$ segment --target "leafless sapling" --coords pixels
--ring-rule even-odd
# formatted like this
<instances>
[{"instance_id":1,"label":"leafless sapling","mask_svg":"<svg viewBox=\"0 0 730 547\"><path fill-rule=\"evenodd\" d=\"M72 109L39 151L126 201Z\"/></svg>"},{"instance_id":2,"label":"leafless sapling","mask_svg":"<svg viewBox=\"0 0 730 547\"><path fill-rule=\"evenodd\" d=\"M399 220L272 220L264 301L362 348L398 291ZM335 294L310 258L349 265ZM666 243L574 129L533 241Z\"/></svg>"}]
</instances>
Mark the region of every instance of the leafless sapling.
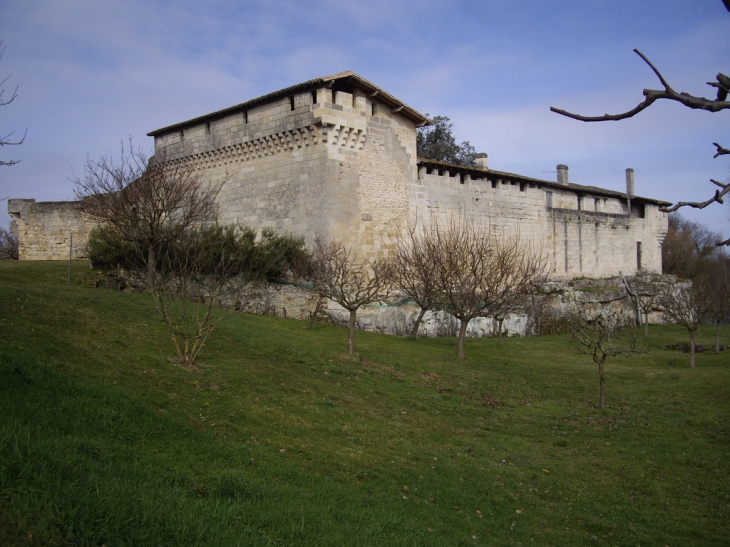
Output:
<instances>
[{"instance_id":1,"label":"leafless sapling","mask_svg":"<svg viewBox=\"0 0 730 547\"><path fill-rule=\"evenodd\" d=\"M231 259L224 254L209 256L216 246L201 246L202 229L216 222L218 211L217 195L221 185L205 185L191 165L159 158L150 158L140 149L134 149L130 143L126 148L123 144L119 160L104 156L98 160L87 158L83 177L72 178L83 213L96 224L105 237L124 242L129 250L129 266L139 271L167 327L181 363L191 367L218 321L212 319L212 304L220 299L222 291L230 289ZM191 297L197 298L196 307L188 304Z\"/></svg>"},{"instance_id":2,"label":"leafless sapling","mask_svg":"<svg viewBox=\"0 0 730 547\"><path fill-rule=\"evenodd\" d=\"M607 400L607 392L604 367L609 357L623 356L627 357L633 354L646 352L645 346L637 345L636 338L633 334L633 322L631 318L622 316L617 313L604 309L600 309L595 312L587 312L575 306L564 318L566 324L577 345L579 353L591 356L592 360L598 367L600 391L599 398L599 408L605 409Z\"/></svg>"},{"instance_id":3,"label":"leafless sapling","mask_svg":"<svg viewBox=\"0 0 730 547\"><path fill-rule=\"evenodd\" d=\"M668 281L664 286L658 298L667 322L678 324L686 328L690 335L690 368L696 368L696 337L702 324L710 318L712 311L715 291L712 285L711 278L702 274L691 281L682 281L678 280Z\"/></svg>"},{"instance_id":4,"label":"leafless sapling","mask_svg":"<svg viewBox=\"0 0 730 547\"><path fill-rule=\"evenodd\" d=\"M437 288L438 273L435 269L437 265L430 259L428 240L420 231L415 221L408 225L395 240L390 258L392 266L391 271L394 288L411 298L419 307L419 313L410 332L410 338L416 341L422 320L426 312L444 308L442 295Z\"/></svg>"},{"instance_id":5,"label":"leafless sapling","mask_svg":"<svg viewBox=\"0 0 730 547\"><path fill-rule=\"evenodd\" d=\"M525 293L527 287L540 281L544 276L545 262L543 254L528 247L517 237L499 237L486 226L464 218L452 218L443 225L435 221L423 230L429 260L434 266L437 290L444 302L444 310L461 321L457 341L457 358L465 359L465 338L468 322L477 317L491 317L508 302Z\"/></svg>"},{"instance_id":6,"label":"leafless sapling","mask_svg":"<svg viewBox=\"0 0 730 547\"><path fill-rule=\"evenodd\" d=\"M349 312L349 330L348 347L350 355L354 355L354 339L357 322L357 310L368 304L385 300L390 292L390 260L366 260L355 256L354 252L339 241L330 241L318 235L314 241L311 254L312 266L310 281L317 293L336 302Z\"/></svg>"}]
</instances>

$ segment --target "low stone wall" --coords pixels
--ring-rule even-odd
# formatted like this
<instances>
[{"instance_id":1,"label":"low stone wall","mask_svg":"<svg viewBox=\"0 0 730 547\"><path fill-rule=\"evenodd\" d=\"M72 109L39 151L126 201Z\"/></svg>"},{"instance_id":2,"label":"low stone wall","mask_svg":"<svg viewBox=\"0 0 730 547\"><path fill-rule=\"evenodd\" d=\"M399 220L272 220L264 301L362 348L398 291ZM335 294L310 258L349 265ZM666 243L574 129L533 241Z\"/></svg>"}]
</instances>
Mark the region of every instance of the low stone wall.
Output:
<instances>
[{"instance_id":1,"label":"low stone wall","mask_svg":"<svg viewBox=\"0 0 730 547\"><path fill-rule=\"evenodd\" d=\"M502 334L508 336L529 336L565 332L560 318L576 303L590 314L604 308L627 317L636 317L636 304L629 297L622 278L574 280L567 282L550 282L545 284L540 294L531 298L523 313L509 314L502 323ZM283 317L309 321L317 306L318 296L299 283L282 283L268 283L249 292L244 302L223 301L225 307L239 307L250 313ZM411 332L421 309L411 301L405 299L397 304L371 304L357 311L357 330L407 337ZM418 335L424 337L445 337L456 336L461 322L448 313L441 311L425 313L419 328ZM479 317L469 322L466 336L475 338L499 335L499 322L493 318ZM349 312L332 300L326 300L317 319L345 327L349 325ZM122 284L116 285L113 272L109 274L104 284L109 287L120 286L125 290L141 291L144 285L141 279L134 279L122 270ZM657 305L649 315L650 323L663 323L662 309ZM665 276L652 276L655 295L667 280ZM628 276L627 280L631 286L637 278Z\"/></svg>"}]
</instances>

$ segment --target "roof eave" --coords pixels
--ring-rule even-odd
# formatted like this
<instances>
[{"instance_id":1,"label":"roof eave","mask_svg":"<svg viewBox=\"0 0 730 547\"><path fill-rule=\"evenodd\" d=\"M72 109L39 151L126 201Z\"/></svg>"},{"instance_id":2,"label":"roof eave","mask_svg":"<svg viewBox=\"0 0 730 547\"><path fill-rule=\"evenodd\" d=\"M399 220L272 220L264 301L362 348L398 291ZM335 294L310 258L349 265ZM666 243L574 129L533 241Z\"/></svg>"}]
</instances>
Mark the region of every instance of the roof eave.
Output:
<instances>
[{"instance_id":1,"label":"roof eave","mask_svg":"<svg viewBox=\"0 0 730 547\"><path fill-rule=\"evenodd\" d=\"M488 169L484 170L482 169L422 158L418 158L417 163L419 165L423 164L446 168L451 170L460 171L474 175L502 177L526 182L542 186L561 189L568 189L578 193L589 193L594 195L627 199L629 197L626 193L590 186L586 186L572 183L562 184L555 181L551 181L533 178L513 173L497 171ZM631 196L631 199L660 206L666 206L671 205L671 202L637 196Z\"/></svg>"},{"instance_id":2,"label":"roof eave","mask_svg":"<svg viewBox=\"0 0 730 547\"><path fill-rule=\"evenodd\" d=\"M227 108L151 131L146 135L153 137L180 130L214 120L249 109L258 105L273 101L294 93L300 93L328 86L339 80L350 80L378 99L415 121L417 127L429 125L433 123L430 119L372 83L351 71L347 71L333 75L317 78L276 91Z\"/></svg>"}]
</instances>

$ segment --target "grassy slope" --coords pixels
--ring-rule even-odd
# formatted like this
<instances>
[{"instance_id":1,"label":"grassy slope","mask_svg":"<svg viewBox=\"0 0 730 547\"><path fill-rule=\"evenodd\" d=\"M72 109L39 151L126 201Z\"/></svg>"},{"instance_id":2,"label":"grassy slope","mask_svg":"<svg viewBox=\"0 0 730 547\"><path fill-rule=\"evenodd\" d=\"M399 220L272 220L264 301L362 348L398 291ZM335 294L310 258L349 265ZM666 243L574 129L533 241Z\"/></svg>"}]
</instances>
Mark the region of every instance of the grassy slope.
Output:
<instances>
[{"instance_id":1,"label":"grassy slope","mask_svg":"<svg viewBox=\"0 0 730 547\"><path fill-rule=\"evenodd\" d=\"M196 372L170 365L171 347L148 296L88 288L94 273L77 266L71 288L66 288L66 269L61 263L0 263L0 526L0 544L103 545L583 545L720 545L730 536L730 471L726 465L730 440L730 354L700 354L696 371L688 368L688 355L656 349L650 355L608 362L608 410L593 408L599 392L596 368L563 337L508 339L501 348L494 339L467 340L467 362L456 361L454 339L409 341L394 337L357 333L358 359L346 358L346 330L274 318L240 315L223 324L210 341ZM685 333L673 327L651 327L651 340L657 346L686 339ZM704 341L711 343L713 331L707 328Z\"/></svg>"}]
</instances>

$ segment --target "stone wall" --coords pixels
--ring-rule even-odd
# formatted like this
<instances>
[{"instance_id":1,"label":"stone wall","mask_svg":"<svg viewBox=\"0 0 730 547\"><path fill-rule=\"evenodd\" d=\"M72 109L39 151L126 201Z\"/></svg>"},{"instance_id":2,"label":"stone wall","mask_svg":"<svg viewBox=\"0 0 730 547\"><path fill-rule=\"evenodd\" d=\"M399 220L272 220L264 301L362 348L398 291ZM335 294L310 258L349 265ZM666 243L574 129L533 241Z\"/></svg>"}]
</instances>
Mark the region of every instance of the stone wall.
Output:
<instances>
[{"instance_id":1,"label":"stone wall","mask_svg":"<svg viewBox=\"0 0 730 547\"><path fill-rule=\"evenodd\" d=\"M83 218L78 202L37 202L33 199L9 199L8 210L12 220L11 229L18 239L20 260L68 260L71 249L71 239L73 235L73 247L72 256L75 259L87 257L86 243L92 224Z\"/></svg>"},{"instance_id":2,"label":"stone wall","mask_svg":"<svg viewBox=\"0 0 730 547\"><path fill-rule=\"evenodd\" d=\"M352 93L322 88L311 92L294 94L241 112L235 112L214 121L202 121L184 128L155 136L155 153L160 158L191 161L207 181L223 184L220 197L222 223L242 223L257 228L267 227L311 237L318 234L337 239L360 250L366 257L382 254L382 229L395 219L407 216L408 200L407 186L416 178L415 123L354 89Z\"/></svg>"},{"instance_id":3,"label":"stone wall","mask_svg":"<svg viewBox=\"0 0 730 547\"><path fill-rule=\"evenodd\" d=\"M526 243L547 253L551 280L565 280L580 277L611 277L619 274L632 275L638 272L662 273L661 246L667 230L667 214L659 212L658 205L645 201L632 203L632 216L628 215L627 198L599 194L600 189L595 189L597 195L591 195L583 190L524 178L516 175L486 171L480 176L477 171L422 166L416 182L411 189L411 215L425 222L442 222L456 214L475 220L506 236L518 236Z\"/></svg>"},{"instance_id":4,"label":"stone wall","mask_svg":"<svg viewBox=\"0 0 730 547\"><path fill-rule=\"evenodd\" d=\"M551 279L564 280L582 277L606 277L643 271L661 273L661 244L667 229L667 215L658 211L658 202L637 197L629 201L627 195L567 183L567 166L560 166L561 182L553 183L485 169L465 169L416 159L416 124L419 117L392 97L368 83L353 84L351 73L297 86L241 105L152 132L157 159L189 163L209 184L222 184L219 196L222 223L232 223L303 235L310 241L317 235L340 240L362 256L377 257L387 254L391 233L416 218L421 222L442 221L457 214L473 218L503 236L517 235L548 255ZM61 259L67 256L70 232L81 243L89 231L73 203L36 203L32 200L9 200L24 259Z\"/></svg>"}]
</instances>

